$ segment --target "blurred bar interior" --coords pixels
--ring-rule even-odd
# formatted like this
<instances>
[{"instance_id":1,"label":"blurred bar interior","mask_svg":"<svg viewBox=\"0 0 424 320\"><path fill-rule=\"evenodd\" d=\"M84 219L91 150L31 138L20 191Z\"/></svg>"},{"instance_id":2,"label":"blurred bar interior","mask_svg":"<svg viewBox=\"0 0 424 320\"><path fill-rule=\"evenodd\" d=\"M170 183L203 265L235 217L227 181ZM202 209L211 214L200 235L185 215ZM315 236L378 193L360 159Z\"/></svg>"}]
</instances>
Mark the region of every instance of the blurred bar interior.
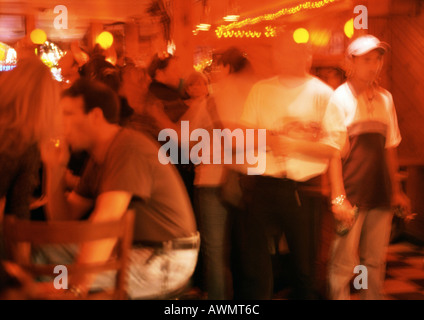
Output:
<instances>
[{"instance_id":1,"label":"blurred bar interior","mask_svg":"<svg viewBox=\"0 0 424 320\"><path fill-rule=\"evenodd\" d=\"M297 30L300 41L309 41L313 48L313 58L312 73L336 89L345 79L343 68L344 52L351 38L358 35L369 33L390 44L391 48L386 59L382 74L381 85L392 93L397 111L399 127L404 139L399 148L399 157L406 191L412 202L412 210L419 215L402 232L412 238L424 242L424 199L421 194L424 187L424 125L424 90L420 89L420 83L424 83L424 2L419 0L319 0L315 1L295 0L126 0L119 1L105 0L66 0L62 1L44 0L0 0L0 72L12 69L23 52L21 48L27 49L30 43L33 51L50 67L57 80L62 81L58 61L69 49L78 52L83 62L98 42L108 50L108 61L123 67L129 59L141 67L146 67L155 53L167 52L178 56L187 75L194 69L201 71L211 66L213 51L233 45L244 49L260 79L274 76L270 46L270 42L281 30ZM354 29L352 20L359 15L353 9L359 5L366 6L368 15L368 29Z\"/></svg>"}]
</instances>

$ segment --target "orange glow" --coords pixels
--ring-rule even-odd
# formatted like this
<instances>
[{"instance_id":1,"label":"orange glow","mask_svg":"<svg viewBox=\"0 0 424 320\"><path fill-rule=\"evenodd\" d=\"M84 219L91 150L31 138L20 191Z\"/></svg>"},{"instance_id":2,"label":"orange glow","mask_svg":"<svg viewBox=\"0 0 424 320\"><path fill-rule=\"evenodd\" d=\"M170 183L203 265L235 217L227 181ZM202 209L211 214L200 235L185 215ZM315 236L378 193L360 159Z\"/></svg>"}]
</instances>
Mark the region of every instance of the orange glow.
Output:
<instances>
[{"instance_id":1,"label":"orange glow","mask_svg":"<svg viewBox=\"0 0 424 320\"><path fill-rule=\"evenodd\" d=\"M320 1L314 1L316 2L307 1L296 6L289 8L284 8L274 13L269 14L265 14L254 18L247 18L241 21L235 22L228 25L222 25L218 26L215 32L223 32L228 31L232 29L239 28L249 25L253 25L259 23L263 21L270 21L274 20L283 16L296 14L301 11L321 8L339 0L322 0Z\"/></svg>"},{"instance_id":2,"label":"orange glow","mask_svg":"<svg viewBox=\"0 0 424 320\"><path fill-rule=\"evenodd\" d=\"M315 30L311 32L310 39L312 44L319 47L325 47L329 42L331 37L331 33L327 30Z\"/></svg>"},{"instance_id":3,"label":"orange glow","mask_svg":"<svg viewBox=\"0 0 424 320\"><path fill-rule=\"evenodd\" d=\"M309 40L309 33L306 29L302 28L299 28L294 31L293 36L294 41L299 44L302 43L307 43Z\"/></svg>"},{"instance_id":4,"label":"orange glow","mask_svg":"<svg viewBox=\"0 0 424 320\"><path fill-rule=\"evenodd\" d=\"M345 35L349 38L352 38L354 31L353 18L352 18L345 23L344 27L344 31Z\"/></svg>"},{"instance_id":5,"label":"orange glow","mask_svg":"<svg viewBox=\"0 0 424 320\"><path fill-rule=\"evenodd\" d=\"M265 36L268 37L276 37L277 33L276 35L276 27L275 27L268 26L264 28L266 29Z\"/></svg>"},{"instance_id":6,"label":"orange glow","mask_svg":"<svg viewBox=\"0 0 424 320\"><path fill-rule=\"evenodd\" d=\"M197 64L193 65L193 67L196 71L201 72L207 67L211 65L212 63L212 59L208 58L202 61Z\"/></svg>"},{"instance_id":7,"label":"orange glow","mask_svg":"<svg viewBox=\"0 0 424 320\"><path fill-rule=\"evenodd\" d=\"M232 37L239 38L245 38L243 37L250 38L248 37L254 38L256 37L257 38L261 37L262 33L261 32L251 31L242 31L238 30L240 31L228 31L221 33L217 33L217 37L220 38L222 37L227 38L234 38Z\"/></svg>"},{"instance_id":8,"label":"orange glow","mask_svg":"<svg viewBox=\"0 0 424 320\"><path fill-rule=\"evenodd\" d=\"M240 16L238 15L228 15L224 17L223 16L223 20L229 22L231 22L238 21L238 20Z\"/></svg>"},{"instance_id":9,"label":"orange glow","mask_svg":"<svg viewBox=\"0 0 424 320\"><path fill-rule=\"evenodd\" d=\"M39 44L40 45L45 43L47 39L46 33L43 30L39 29L35 29L31 32L30 37L31 41L35 44Z\"/></svg>"},{"instance_id":10,"label":"orange glow","mask_svg":"<svg viewBox=\"0 0 424 320\"><path fill-rule=\"evenodd\" d=\"M112 46L113 42L114 41L113 36L110 32L106 31L100 33L98 37L96 39L96 43L98 43L104 50L108 49Z\"/></svg>"},{"instance_id":11,"label":"orange glow","mask_svg":"<svg viewBox=\"0 0 424 320\"><path fill-rule=\"evenodd\" d=\"M204 31L209 31L211 25L210 24L202 23L203 24L198 24L196 27L197 30Z\"/></svg>"},{"instance_id":12,"label":"orange glow","mask_svg":"<svg viewBox=\"0 0 424 320\"><path fill-rule=\"evenodd\" d=\"M216 36L219 38L223 38L221 37L228 38L259 38L263 36L267 37L276 37L276 27L266 26L265 28L265 32L256 31L250 30L240 30L236 31L232 30L223 31L221 30L215 30Z\"/></svg>"}]
</instances>

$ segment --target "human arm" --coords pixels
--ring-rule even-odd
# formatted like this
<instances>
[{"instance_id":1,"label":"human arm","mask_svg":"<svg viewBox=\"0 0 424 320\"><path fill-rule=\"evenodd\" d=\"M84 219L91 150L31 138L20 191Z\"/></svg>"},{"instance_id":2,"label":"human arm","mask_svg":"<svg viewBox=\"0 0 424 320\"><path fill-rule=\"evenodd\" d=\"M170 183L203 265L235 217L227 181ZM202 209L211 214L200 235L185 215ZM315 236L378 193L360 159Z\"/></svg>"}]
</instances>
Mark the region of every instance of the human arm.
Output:
<instances>
[{"instance_id":1,"label":"human arm","mask_svg":"<svg viewBox=\"0 0 424 320\"><path fill-rule=\"evenodd\" d=\"M331 190L331 210L334 216L335 220L339 221L345 225L349 227L353 225L354 219L353 208L352 206L346 197L346 193L343 180L342 169L342 165L341 161L340 152L336 152L330 160L329 167L329 171L328 171Z\"/></svg>"},{"instance_id":2,"label":"human arm","mask_svg":"<svg viewBox=\"0 0 424 320\"><path fill-rule=\"evenodd\" d=\"M327 142L332 141L340 146L340 148L330 159L329 164L328 175L330 184L331 200L331 211L333 214L334 218L342 224L349 228L352 226L355 220L354 208L347 198L343 178L342 159L342 155L346 155L350 143L347 134L345 124L345 115L342 111L343 107L343 99L338 95L334 93L329 102L324 119L324 125L327 127L333 127L334 130L338 130L338 134L334 135L334 131L332 135L327 136Z\"/></svg>"},{"instance_id":3,"label":"human arm","mask_svg":"<svg viewBox=\"0 0 424 320\"><path fill-rule=\"evenodd\" d=\"M335 103L329 103L332 92L329 88L321 86L319 90L309 93L308 100L304 100L308 105L303 111L294 112L291 105L283 105L276 107L273 101L265 98L270 94L264 87L258 86L254 86L250 92L246 101L241 119L246 126L254 129L267 128L266 137L268 150L278 157L283 156L288 156L296 154L308 157L317 158L325 158L329 159L341 146L345 141L345 135L346 129L343 123L342 113ZM256 149L257 145L251 146Z\"/></svg>"},{"instance_id":4,"label":"human arm","mask_svg":"<svg viewBox=\"0 0 424 320\"><path fill-rule=\"evenodd\" d=\"M131 193L123 191L111 191L100 194L97 199L94 210L90 216L89 221L93 223L97 223L109 221L116 221L121 219L127 210L132 197ZM76 263L80 265L106 262L109 259L116 244L116 239L108 239L99 241L85 243L80 246L79 254L76 259ZM85 275L81 276L73 276L69 281L71 288L75 289L83 295L87 293L96 275Z\"/></svg>"},{"instance_id":5,"label":"human arm","mask_svg":"<svg viewBox=\"0 0 424 320\"><path fill-rule=\"evenodd\" d=\"M386 158L387 164L391 185L391 203L393 207L399 207L403 209L406 213L406 217L410 215L411 211L411 205L409 199L403 191L400 181L398 177L398 171L399 167L398 163L397 148L386 148Z\"/></svg>"},{"instance_id":6,"label":"human arm","mask_svg":"<svg viewBox=\"0 0 424 320\"><path fill-rule=\"evenodd\" d=\"M287 156L293 154L302 154L310 157L321 158L330 158L334 156L338 151L338 149L330 145L325 144L317 141L313 141L302 139L297 139L288 137L284 135L275 135L268 131L267 134L267 144L271 149L273 153L277 156Z\"/></svg>"},{"instance_id":7,"label":"human arm","mask_svg":"<svg viewBox=\"0 0 424 320\"><path fill-rule=\"evenodd\" d=\"M128 208L133 195L147 201L150 197L152 193L154 170L153 165L157 160L157 154L151 153L149 144L154 144L148 138L141 135L125 135L120 137L110 150L100 170L102 174L96 184L95 199L95 204L94 209L90 215L89 221L95 223L106 221L115 221L121 219ZM101 263L108 260L116 243L116 240L107 240L83 245L80 249L76 262L80 264L97 262L95 263ZM86 276L88 277L75 277L70 280L70 285L79 289L79 291L86 292L90 287L94 277ZM93 181L89 179L92 175L88 172L81 178L81 183L76 192L83 194L93 192L93 190L89 190L84 187L85 181ZM86 169L90 169L89 165Z\"/></svg>"},{"instance_id":8,"label":"human arm","mask_svg":"<svg viewBox=\"0 0 424 320\"><path fill-rule=\"evenodd\" d=\"M396 112L391 94L386 92L389 101L388 106L388 111L389 119L386 140L385 156L391 185L391 204L394 208L398 207L401 208L404 213L404 218L407 220L412 218L410 201L403 191L402 188L398 173L399 169L397 150L397 146L401 143L401 137L398 125Z\"/></svg>"},{"instance_id":9,"label":"human arm","mask_svg":"<svg viewBox=\"0 0 424 320\"><path fill-rule=\"evenodd\" d=\"M41 146L41 153L46 172L46 191L47 195L46 214L48 220L78 220L90 210L93 206L93 201L83 197L74 192L68 194L67 191L66 174L67 170L66 166L69 160L69 150L67 144L63 141L57 141L54 143L50 142L46 143Z\"/></svg>"}]
</instances>

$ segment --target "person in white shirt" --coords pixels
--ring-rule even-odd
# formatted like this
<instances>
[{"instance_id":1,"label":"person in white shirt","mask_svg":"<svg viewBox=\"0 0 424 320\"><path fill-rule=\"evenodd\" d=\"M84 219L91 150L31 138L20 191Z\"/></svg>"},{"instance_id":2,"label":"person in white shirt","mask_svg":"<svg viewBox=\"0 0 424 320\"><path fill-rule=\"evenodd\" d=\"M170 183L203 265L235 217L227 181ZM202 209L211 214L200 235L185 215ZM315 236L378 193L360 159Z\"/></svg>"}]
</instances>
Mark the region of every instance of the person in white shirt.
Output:
<instances>
[{"instance_id":1,"label":"person in white shirt","mask_svg":"<svg viewBox=\"0 0 424 320\"><path fill-rule=\"evenodd\" d=\"M337 224L342 226L341 231L345 231L335 235L329 267L329 298L334 299L350 299L349 283L354 274L354 267L359 264L367 268L367 278L368 289L359 291L361 299L381 299L385 265L385 254L389 239L393 214L392 206L400 206L406 213L410 211L409 200L402 191L400 184L395 175L398 169L396 148L401 141L393 99L390 93L375 83L383 64L383 57L389 46L370 34L356 38L347 48L347 58L349 63L348 78L346 82L336 89L330 101L330 106L339 108L348 136L348 140L342 153L332 159L330 167L332 202L332 210ZM359 212L355 216L354 206Z\"/></svg>"},{"instance_id":2,"label":"person in white shirt","mask_svg":"<svg viewBox=\"0 0 424 320\"><path fill-rule=\"evenodd\" d=\"M311 52L307 44L296 44L291 35L287 33L278 38L274 49L275 65L278 75L272 78L260 81L254 85L247 99L241 119L242 123L248 128L267 129L267 147L262 156L266 157L266 169L262 175L247 175L240 179L247 210L244 223L246 232L243 239L245 245L242 253L244 282L243 299L271 299L273 291L273 275L269 244L270 239L278 239L284 232L295 266L295 278L292 298L301 299L317 299L318 294L314 287L313 278L314 240L313 223L314 212L320 209L322 198L308 194L302 187L313 184L314 179L319 179L327 170L330 157L342 147L345 137L343 124L337 108L329 109L328 102L333 90L319 79L310 75L311 59Z\"/></svg>"}]
</instances>

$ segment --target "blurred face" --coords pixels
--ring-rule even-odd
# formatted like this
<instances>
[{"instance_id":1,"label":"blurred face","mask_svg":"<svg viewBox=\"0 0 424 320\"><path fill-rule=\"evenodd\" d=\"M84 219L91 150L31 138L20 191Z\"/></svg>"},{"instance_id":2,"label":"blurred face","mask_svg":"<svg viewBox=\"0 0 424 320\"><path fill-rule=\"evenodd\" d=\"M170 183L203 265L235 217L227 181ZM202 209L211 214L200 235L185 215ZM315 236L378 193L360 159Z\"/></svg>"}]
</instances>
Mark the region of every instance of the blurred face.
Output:
<instances>
[{"instance_id":1,"label":"blurred face","mask_svg":"<svg viewBox=\"0 0 424 320\"><path fill-rule=\"evenodd\" d=\"M156 77L161 82L176 88L180 86L179 85L181 77L182 72L178 61L175 57L169 61L168 65L165 69L157 71L157 76L159 72L160 73L161 73L160 78Z\"/></svg>"},{"instance_id":2,"label":"blurred face","mask_svg":"<svg viewBox=\"0 0 424 320\"><path fill-rule=\"evenodd\" d=\"M306 44L299 44L295 43L291 34L284 34L276 39L274 43L273 50L273 60L276 72L282 75L287 76L302 76L310 70L312 60L312 56L310 50Z\"/></svg>"},{"instance_id":3,"label":"blurred face","mask_svg":"<svg viewBox=\"0 0 424 320\"><path fill-rule=\"evenodd\" d=\"M72 54L68 53L59 61L59 67L61 70L62 75L65 80L68 80L72 82L77 78L79 77L78 70L78 65L74 59L73 60Z\"/></svg>"},{"instance_id":4,"label":"blurred face","mask_svg":"<svg viewBox=\"0 0 424 320\"><path fill-rule=\"evenodd\" d=\"M383 55L380 51L376 49L366 54L359 56L353 57L353 63L354 77L358 80L362 81L371 82L375 80L379 74L381 70L383 63Z\"/></svg>"},{"instance_id":5,"label":"blurred face","mask_svg":"<svg viewBox=\"0 0 424 320\"><path fill-rule=\"evenodd\" d=\"M84 102L82 97L63 97L60 102L60 107L62 111L63 121L63 130L66 141L71 147L73 151L89 150L92 145L91 139L92 125L91 113L85 114L84 111Z\"/></svg>"},{"instance_id":6,"label":"blurred face","mask_svg":"<svg viewBox=\"0 0 424 320\"><path fill-rule=\"evenodd\" d=\"M218 82L222 80L227 77L230 73L230 66L229 64L225 65L221 63L215 63L212 65L211 80L213 82Z\"/></svg>"},{"instance_id":7,"label":"blurred face","mask_svg":"<svg viewBox=\"0 0 424 320\"><path fill-rule=\"evenodd\" d=\"M186 90L188 95L192 98L196 98L206 96L208 93L208 89L207 85L204 80L200 79L198 79L189 85L188 85Z\"/></svg>"}]
</instances>

